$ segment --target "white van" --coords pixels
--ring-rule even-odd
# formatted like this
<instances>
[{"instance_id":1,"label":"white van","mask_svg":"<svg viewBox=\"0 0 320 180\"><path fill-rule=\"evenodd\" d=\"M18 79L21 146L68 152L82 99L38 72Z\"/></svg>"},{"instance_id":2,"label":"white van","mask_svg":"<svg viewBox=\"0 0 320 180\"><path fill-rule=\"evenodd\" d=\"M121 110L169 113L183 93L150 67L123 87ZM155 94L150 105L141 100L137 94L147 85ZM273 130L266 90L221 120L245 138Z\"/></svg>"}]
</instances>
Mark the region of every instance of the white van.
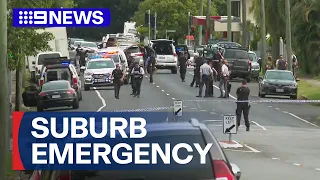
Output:
<instances>
[{"instance_id":1,"label":"white van","mask_svg":"<svg viewBox=\"0 0 320 180\"><path fill-rule=\"evenodd\" d=\"M58 58L63 57L62 53L60 52L43 52L38 54L37 55L35 61L34 61L31 63L35 65L35 70L36 82L38 82L40 78L41 72L44 60L50 58Z\"/></svg>"}]
</instances>

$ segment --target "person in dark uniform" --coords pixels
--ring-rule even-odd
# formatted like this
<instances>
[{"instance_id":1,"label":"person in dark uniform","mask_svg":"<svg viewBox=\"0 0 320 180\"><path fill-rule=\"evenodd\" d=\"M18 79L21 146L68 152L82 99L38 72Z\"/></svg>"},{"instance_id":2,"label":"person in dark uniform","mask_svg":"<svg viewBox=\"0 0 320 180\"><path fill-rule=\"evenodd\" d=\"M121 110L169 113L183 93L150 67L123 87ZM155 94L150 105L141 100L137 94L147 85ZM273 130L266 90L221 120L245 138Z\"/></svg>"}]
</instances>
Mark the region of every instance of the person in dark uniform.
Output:
<instances>
[{"instance_id":1,"label":"person in dark uniform","mask_svg":"<svg viewBox=\"0 0 320 180\"><path fill-rule=\"evenodd\" d=\"M148 47L147 52L148 61L145 63L147 68L147 72L149 73L150 77L150 83L153 83L153 76L155 69L156 58L156 54L154 49L150 47Z\"/></svg>"},{"instance_id":2,"label":"person in dark uniform","mask_svg":"<svg viewBox=\"0 0 320 180\"><path fill-rule=\"evenodd\" d=\"M117 68L113 70L112 75L114 79L113 81L114 87L115 98L118 99L119 99L119 96L120 88L122 84L123 79L123 75L124 75L122 70L121 69L119 64L117 64L116 67Z\"/></svg>"},{"instance_id":3,"label":"person in dark uniform","mask_svg":"<svg viewBox=\"0 0 320 180\"><path fill-rule=\"evenodd\" d=\"M136 63L134 68L132 69L131 74L133 75L134 83L134 93L135 91L134 97L136 97L140 98L141 85L142 83L144 73L145 75L144 68L139 65L139 63Z\"/></svg>"},{"instance_id":4,"label":"person in dark uniform","mask_svg":"<svg viewBox=\"0 0 320 180\"><path fill-rule=\"evenodd\" d=\"M201 56L199 56L195 58L195 64L194 73L193 80L190 85L192 88L195 83L197 85L194 87L199 87L200 81L200 68L204 63L205 61L203 57Z\"/></svg>"},{"instance_id":5,"label":"person in dark uniform","mask_svg":"<svg viewBox=\"0 0 320 180\"><path fill-rule=\"evenodd\" d=\"M185 83L185 79L187 70L187 54L185 52L181 51L180 54L180 56L178 60L180 68L180 77L183 83L184 81Z\"/></svg>"},{"instance_id":6,"label":"person in dark uniform","mask_svg":"<svg viewBox=\"0 0 320 180\"><path fill-rule=\"evenodd\" d=\"M249 116L248 118L250 107L249 102L237 102L236 117L237 115L237 129L240 125L241 118L242 112L244 117L246 127L246 131L250 131L250 127ZM237 96L237 101L247 101L249 100L250 90L247 86L247 81L245 80L242 81L242 86L238 88L236 92Z\"/></svg>"},{"instance_id":7,"label":"person in dark uniform","mask_svg":"<svg viewBox=\"0 0 320 180\"><path fill-rule=\"evenodd\" d=\"M85 50L80 50L79 54L80 58L80 62L81 66L85 66L86 64L86 59L88 51L88 50L83 51Z\"/></svg>"},{"instance_id":8,"label":"person in dark uniform","mask_svg":"<svg viewBox=\"0 0 320 180\"><path fill-rule=\"evenodd\" d=\"M133 75L132 72L133 68L134 68L136 63L134 62L132 62L129 66L129 73L131 82L132 92L130 95L135 95L136 93L135 88L135 84L134 80L135 80Z\"/></svg>"}]
</instances>

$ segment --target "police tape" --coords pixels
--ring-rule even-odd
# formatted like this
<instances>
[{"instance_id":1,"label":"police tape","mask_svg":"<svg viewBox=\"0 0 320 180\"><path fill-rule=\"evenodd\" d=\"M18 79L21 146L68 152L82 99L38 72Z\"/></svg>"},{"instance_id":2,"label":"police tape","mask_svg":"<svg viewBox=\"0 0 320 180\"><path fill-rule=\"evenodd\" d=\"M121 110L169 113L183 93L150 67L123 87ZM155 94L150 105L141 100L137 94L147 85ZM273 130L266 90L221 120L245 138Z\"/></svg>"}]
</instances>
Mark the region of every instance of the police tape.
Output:
<instances>
[{"instance_id":1,"label":"police tape","mask_svg":"<svg viewBox=\"0 0 320 180\"><path fill-rule=\"evenodd\" d=\"M156 111L165 110L169 110L173 109L173 106L170 106L166 107L156 107L148 108L134 109L118 110L112 110L108 112L149 112Z\"/></svg>"},{"instance_id":2,"label":"police tape","mask_svg":"<svg viewBox=\"0 0 320 180\"><path fill-rule=\"evenodd\" d=\"M183 100L181 101L190 102L228 102L235 103L239 102L256 103L298 103L296 104L305 103L320 103L320 100L246 100L242 101L234 100L223 100L213 99L211 100Z\"/></svg>"}]
</instances>

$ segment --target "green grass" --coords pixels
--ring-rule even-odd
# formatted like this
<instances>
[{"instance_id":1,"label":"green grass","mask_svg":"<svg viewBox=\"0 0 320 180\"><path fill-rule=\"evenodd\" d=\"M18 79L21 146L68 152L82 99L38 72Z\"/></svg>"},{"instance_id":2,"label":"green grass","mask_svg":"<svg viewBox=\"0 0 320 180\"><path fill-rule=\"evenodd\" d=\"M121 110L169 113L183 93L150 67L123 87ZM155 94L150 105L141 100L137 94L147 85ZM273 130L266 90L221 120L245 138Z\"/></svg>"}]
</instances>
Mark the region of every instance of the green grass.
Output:
<instances>
[{"instance_id":1,"label":"green grass","mask_svg":"<svg viewBox=\"0 0 320 180\"><path fill-rule=\"evenodd\" d=\"M317 100L320 100L320 85L314 85L305 81L306 80L300 80L298 83L298 95L299 99ZM316 105L320 105L319 103Z\"/></svg>"},{"instance_id":2,"label":"green grass","mask_svg":"<svg viewBox=\"0 0 320 180\"><path fill-rule=\"evenodd\" d=\"M8 177L12 177L15 176L15 171L12 170L12 154L10 151L8 154L7 168L7 172L8 170L7 175Z\"/></svg>"}]
</instances>

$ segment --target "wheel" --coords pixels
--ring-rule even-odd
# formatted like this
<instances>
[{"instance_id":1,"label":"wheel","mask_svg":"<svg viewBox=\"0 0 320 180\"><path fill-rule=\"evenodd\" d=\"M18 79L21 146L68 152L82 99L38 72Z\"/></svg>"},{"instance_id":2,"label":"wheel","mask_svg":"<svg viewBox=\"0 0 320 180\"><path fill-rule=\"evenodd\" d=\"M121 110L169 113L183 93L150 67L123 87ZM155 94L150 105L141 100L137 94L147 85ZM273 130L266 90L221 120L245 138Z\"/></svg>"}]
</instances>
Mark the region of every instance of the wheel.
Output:
<instances>
[{"instance_id":1,"label":"wheel","mask_svg":"<svg viewBox=\"0 0 320 180\"><path fill-rule=\"evenodd\" d=\"M43 112L44 108L38 105L37 108L38 113L39 112Z\"/></svg>"},{"instance_id":2,"label":"wheel","mask_svg":"<svg viewBox=\"0 0 320 180\"><path fill-rule=\"evenodd\" d=\"M171 73L173 74L177 74L177 69L171 69Z\"/></svg>"},{"instance_id":3,"label":"wheel","mask_svg":"<svg viewBox=\"0 0 320 180\"><path fill-rule=\"evenodd\" d=\"M84 89L85 91L89 91L90 90L90 86L86 85L84 85Z\"/></svg>"},{"instance_id":4,"label":"wheel","mask_svg":"<svg viewBox=\"0 0 320 180\"><path fill-rule=\"evenodd\" d=\"M265 95L260 93L260 88L259 91L258 96L262 98L266 97L265 96Z\"/></svg>"},{"instance_id":5,"label":"wheel","mask_svg":"<svg viewBox=\"0 0 320 180\"><path fill-rule=\"evenodd\" d=\"M292 99L295 100L297 99L297 95L294 95L289 97Z\"/></svg>"},{"instance_id":6,"label":"wheel","mask_svg":"<svg viewBox=\"0 0 320 180\"><path fill-rule=\"evenodd\" d=\"M78 93L78 97L79 101L82 101L82 92L80 90Z\"/></svg>"},{"instance_id":7,"label":"wheel","mask_svg":"<svg viewBox=\"0 0 320 180\"><path fill-rule=\"evenodd\" d=\"M79 107L79 101L80 100L76 99L73 104L73 106L72 104L73 109L78 109Z\"/></svg>"},{"instance_id":8,"label":"wheel","mask_svg":"<svg viewBox=\"0 0 320 180\"><path fill-rule=\"evenodd\" d=\"M249 77L245 79L247 80L246 81L249 83L251 80L251 78Z\"/></svg>"}]
</instances>

